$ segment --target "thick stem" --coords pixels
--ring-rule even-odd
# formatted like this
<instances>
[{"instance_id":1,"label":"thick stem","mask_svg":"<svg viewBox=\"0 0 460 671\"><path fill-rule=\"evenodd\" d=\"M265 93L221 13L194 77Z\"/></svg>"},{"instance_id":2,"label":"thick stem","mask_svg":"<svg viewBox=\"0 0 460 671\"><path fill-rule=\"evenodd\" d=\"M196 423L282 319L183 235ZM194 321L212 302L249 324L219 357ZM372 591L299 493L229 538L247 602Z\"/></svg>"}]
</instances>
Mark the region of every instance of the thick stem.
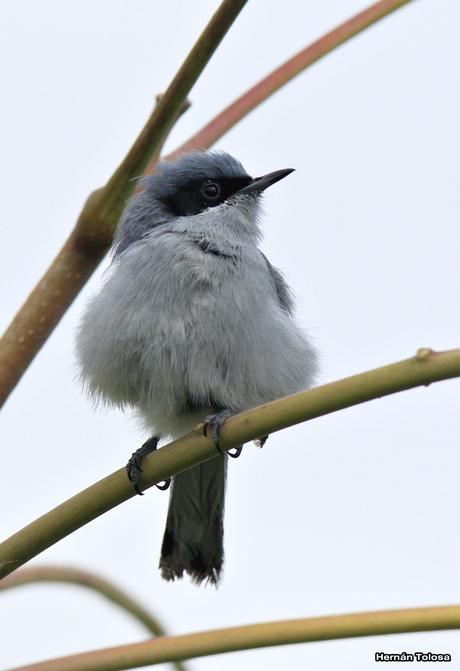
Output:
<instances>
[{"instance_id":1,"label":"thick stem","mask_svg":"<svg viewBox=\"0 0 460 671\"><path fill-rule=\"evenodd\" d=\"M435 607L358 613L273 622L235 627L147 641L64 657L16 668L11 671L117 671L172 661L258 648L291 644L400 633L460 629L460 606Z\"/></svg>"},{"instance_id":2,"label":"thick stem","mask_svg":"<svg viewBox=\"0 0 460 671\"><path fill-rule=\"evenodd\" d=\"M293 425L379 397L433 382L460 376L460 350L436 353L426 348L418 350L416 357L356 375L262 405L234 416L226 422L221 432L221 447L227 449ZM134 495L134 491L123 467L42 516L0 544L0 578L7 575L67 535ZM142 464L143 472L142 489L146 489L175 474L216 456L215 447L211 439L203 436L202 427L197 427L196 431L168 445L145 458Z\"/></svg>"}]
</instances>

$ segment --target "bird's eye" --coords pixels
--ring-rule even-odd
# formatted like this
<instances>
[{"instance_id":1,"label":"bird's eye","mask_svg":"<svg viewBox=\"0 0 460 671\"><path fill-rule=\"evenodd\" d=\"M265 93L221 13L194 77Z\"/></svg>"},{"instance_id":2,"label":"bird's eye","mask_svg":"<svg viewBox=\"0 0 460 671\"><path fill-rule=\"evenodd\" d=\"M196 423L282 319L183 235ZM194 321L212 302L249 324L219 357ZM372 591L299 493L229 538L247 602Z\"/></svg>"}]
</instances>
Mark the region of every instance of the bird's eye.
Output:
<instances>
[{"instance_id":1,"label":"bird's eye","mask_svg":"<svg viewBox=\"0 0 460 671\"><path fill-rule=\"evenodd\" d=\"M201 187L201 193L207 201L215 201L219 198L220 194L220 188L219 184L211 180L207 180Z\"/></svg>"}]
</instances>

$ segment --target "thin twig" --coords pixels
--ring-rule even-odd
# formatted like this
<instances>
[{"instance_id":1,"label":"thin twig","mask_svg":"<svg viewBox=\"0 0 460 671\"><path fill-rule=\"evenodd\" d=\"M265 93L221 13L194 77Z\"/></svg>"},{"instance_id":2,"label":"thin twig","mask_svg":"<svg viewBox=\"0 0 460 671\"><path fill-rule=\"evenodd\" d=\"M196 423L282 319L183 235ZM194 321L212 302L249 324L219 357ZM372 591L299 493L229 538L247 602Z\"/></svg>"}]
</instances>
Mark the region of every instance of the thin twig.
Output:
<instances>
[{"instance_id":1,"label":"thin twig","mask_svg":"<svg viewBox=\"0 0 460 671\"><path fill-rule=\"evenodd\" d=\"M156 156L179 114L188 94L219 44L248 0L223 0L166 91L161 97L151 116L122 162L104 187L93 192L88 199L70 236L48 270L22 306L0 341L0 406L3 404L40 348L59 321L81 288L102 259L110 245L117 222L127 199L135 187L134 178L142 174L150 158Z\"/></svg>"},{"instance_id":2,"label":"thin twig","mask_svg":"<svg viewBox=\"0 0 460 671\"><path fill-rule=\"evenodd\" d=\"M402 633L450 630L460 628L460 605L369 612L280 621L234 627L158 639L63 657L16 668L10 671L117 671L172 661L265 647L339 639Z\"/></svg>"},{"instance_id":3,"label":"thin twig","mask_svg":"<svg viewBox=\"0 0 460 671\"><path fill-rule=\"evenodd\" d=\"M102 596L133 616L137 620L144 625L147 630L155 636L166 636L167 634L164 628L152 614L148 611L136 600L111 582L94 573L73 567L50 565L41 565L17 571L14 575L9 576L0 582L0 591L5 591L11 589L41 582L73 584L87 588ZM178 661L172 664L177 671L186 671L185 665Z\"/></svg>"},{"instance_id":4,"label":"thin twig","mask_svg":"<svg viewBox=\"0 0 460 671\"><path fill-rule=\"evenodd\" d=\"M150 633L156 636L165 636L166 632L160 623L147 610L119 588L109 581L96 574L73 567L46 565L41 565L22 569L9 576L0 582L0 592L15 588L40 582L53 583L70 583L85 587L98 593L131 614L144 625Z\"/></svg>"},{"instance_id":5,"label":"thin twig","mask_svg":"<svg viewBox=\"0 0 460 671\"><path fill-rule=\"evenodd\" d=\"M356 375L262 405L234 416L225 423L221 433L221 445L225 450L293 425L373 399L421 385L428 385L433 382L460 376L460 349L437 353L424 347L418 351L415 357ZM134 495L132 486L123 467L63 503L36 520L0 544L0 578L7 575L61 539ZM142 489L146 489L173 475L214 457L216 453L212 440L203 436L202 427L197 427L195 431L180 439L173 442L145 458L143 462L143 480Z\"/></svg>"},{"instance_id":6,"label":"thin twig","mask_svg":"<svg viewBox=\"0 0 460 671\"><path fill-rule=\"evenodd\" d=\"M0 342L0 407L4 403L39 350L105 254L110 244L122 208L133 187L130 179L142 173L142 167L150 157L158 157L158 149L165 136L157 137L157 145L146 146L145 128L134 145L139 153L137 160L125 160L106 186L90 195L81 214L76 227L50 267L18 312ZM168 158L186 150L209 147L246 114L304 69L352 37L411 0L381 0L324 36L279 68L241 97ZM229 0L226 5L228 11L235 10L234 20L243 3L238 0ZM171 110L169 122L159 126L163 133L170 129L174 115ZM163 120L167 117L166 102L162 101L161 113L156 111ZM188 81L181 91L182 101L193 83ZM209 32L210 23L200 41ZM152 128L152 118L147 124ZM178 81L176 77L171 87Z\"/></svg>"}]
</instances>

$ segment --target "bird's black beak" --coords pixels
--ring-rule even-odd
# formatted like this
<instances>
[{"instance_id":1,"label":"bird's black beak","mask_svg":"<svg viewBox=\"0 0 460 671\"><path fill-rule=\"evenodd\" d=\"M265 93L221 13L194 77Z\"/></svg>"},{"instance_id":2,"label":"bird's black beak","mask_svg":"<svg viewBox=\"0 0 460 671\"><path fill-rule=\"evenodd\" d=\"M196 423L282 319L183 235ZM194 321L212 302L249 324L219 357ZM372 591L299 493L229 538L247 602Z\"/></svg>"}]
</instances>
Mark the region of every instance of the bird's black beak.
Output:
<instances>
[{"instance_id":1,"label":"bird's black beak","mask_svg":"<svg viewBox=\"0 0 460 671\"><path fill-rule=\"evenodd\" d=\"M249 184L238 191L238 195L253 194L255 195L260 193L270 186L284 178L293 172L295 169L284 169L275 171L260 177L254 178Z\"/></svg>"}]
</instances>

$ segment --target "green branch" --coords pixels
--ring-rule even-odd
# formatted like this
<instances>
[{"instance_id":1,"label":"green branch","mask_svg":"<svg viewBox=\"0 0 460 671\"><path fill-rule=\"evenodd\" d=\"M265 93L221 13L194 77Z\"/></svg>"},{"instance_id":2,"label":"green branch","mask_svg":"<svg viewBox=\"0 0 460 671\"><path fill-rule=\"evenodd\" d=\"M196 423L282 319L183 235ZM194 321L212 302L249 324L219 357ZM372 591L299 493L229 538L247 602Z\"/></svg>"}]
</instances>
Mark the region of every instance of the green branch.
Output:
<instances>
[{"instance_id":1,"label":"green branch","mask_svg":"<svg viewBox=\"0 0 460 671\"><path fill-rule=\"evenodd\" d=\"M460 629L460 606L437 607L369 612L292 620L234 627L192 634L150 640L144 642L73 655L16 668L10 671L117 671L172 661L265 647L358 637L427 631Z\"/></svg>"},{"instance_id":2,"label":"green branch","mask_svg":"<svg viewBox=\"0 0 460 671\"><path fill-rule=\"evenodd\" d=\"M91 247L102 245L105 250L110 246L116 226L127 200L134 188L133 179L142 175L152 154L163 144L175 122L188 95L227 32L248 0L223 0L203 32L195 44L164 94L160 96L154 111L131 148L102 191L91 206L90 212L83 212L77 224L81 244Z\"/></svg>"},{"instance_id":3,"label":"green branch","mask_svg":"<svg viewBox=\"0 0 460 671\"><path fill-rule=\"evenodd\" d=\"M54 261L18 312L0 342L0 406L4 403L37 353L105 254L109 246L122 208L133 187L132 177L138 176L150 159L147 171L156 163L159 150L176 117L182 103L218 43L244 4L241 0L226 0L215 15L181 69L182 75L177 75L125 159L104 188L96 191L88 198L74 230ZM170 156L175 156L188 150L209 147L248 113L294 77L319 59L376 22L411 0L381 0L325 35L295 56L243 95ZM194 74L188 74L188 66L194 68ZM199 62L191 64L196 55Z\"/></svg>"},{"instance_id":4,"label":"green branch","mask_svg":"<svg viewBox=\"0 0 460 671\"><path fill-rule=\"evenodd\" d=\"M151 116L126 156L105 186L90 195L69 238L48 270L22 306L0 341L0 406L4 403L24 372L107 251L122 210L135 185L134 178L142 174L150 158L158 155L159 150L182 109L188 94L247 0L223 0L166 91L160 98Z\"/></svg>"},{"instance_id":5,"label":"green branch","mask_svg":"<svg viewBox=\"0 0 460 671\"><path fill-rule=\"evenodd\" d=\"M9 576L0 582L0 592L15 588L40 582L53 583L75 584L92 590L134 617L138 621L143 624L148 631L155 636L167 636L166 632L157 619L138 602L111 582L91 572L71 567L41 565L17 571L14 575ZM177 671L185 671L186 667L177 661L174 665Z\"/></svg>"},{"instance_id":6,"label":"green branch","mask_svg":"<svg viewBox=\"0 0 460 671\"><path fill-rule=\"evenodd\" d=\"M383 396L441 380L460 376L460 350L435 353L426 347L418 351L415 357L356 375L262 405L234 416L225 423L221 433L221 446L226 449L305 421ZM61 539L134 495L132 486L122 468L63 503L36 520L0 544L0 578L7 575ZM196 431L166 446L145 458L143 462L143 490L175 474L214 457L216 453L212 440L203 436L198 426Z\"/></svg>"}]
</instances>

